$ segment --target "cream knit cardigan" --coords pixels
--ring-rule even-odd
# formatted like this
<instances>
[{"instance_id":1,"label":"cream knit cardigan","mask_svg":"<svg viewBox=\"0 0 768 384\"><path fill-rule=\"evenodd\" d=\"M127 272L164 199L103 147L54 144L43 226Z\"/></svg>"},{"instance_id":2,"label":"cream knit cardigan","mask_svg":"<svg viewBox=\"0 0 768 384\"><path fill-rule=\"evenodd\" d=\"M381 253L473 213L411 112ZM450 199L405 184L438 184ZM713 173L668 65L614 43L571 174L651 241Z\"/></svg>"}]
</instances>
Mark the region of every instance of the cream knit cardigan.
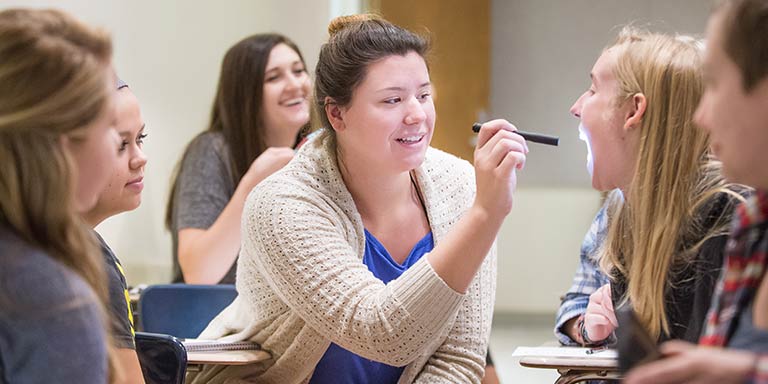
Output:
<instances>
[{"instance_id":1,"label":"cream knit cardigan","mask_svg":"<svg viewBox=\"0 0 768 384\"><path fill-rule=\"evenodd\" d=\"M248 197L242 218L243 238L238 264L236 284L240 296L212 321L200 337L233 341L253 340L273 356L269 361L245 366L206 366L201 372L190 374L186 382L225 383L302 383L308 381L316 365L332 342L363 357L396 366L407 366L398 383L479 383L483 374L492 316L496 281L496 248L495 243L465 295L458 293L447 286L423 257L398 278L386 285L373 276L362 262L365 240L362 220L339 172L334 150L328 145L329 139L320 137L307 143L287 166L259 184ZM436 247L472 203L475 191L474 170L468 162L430 147L424 162L414 173L423 198Z\"/></svg>"}]
</instances>

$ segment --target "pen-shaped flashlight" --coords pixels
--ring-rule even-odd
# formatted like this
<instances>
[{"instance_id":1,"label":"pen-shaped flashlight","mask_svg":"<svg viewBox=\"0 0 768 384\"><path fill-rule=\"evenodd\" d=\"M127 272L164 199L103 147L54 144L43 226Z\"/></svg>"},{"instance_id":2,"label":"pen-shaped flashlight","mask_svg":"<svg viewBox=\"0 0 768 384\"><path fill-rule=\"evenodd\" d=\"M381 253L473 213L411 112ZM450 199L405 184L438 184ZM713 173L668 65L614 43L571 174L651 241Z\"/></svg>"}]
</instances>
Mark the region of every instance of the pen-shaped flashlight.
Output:
<instances>
[{"instance_id":1,"label":"pen-shaped flashlight","mask_svg":"<svg viewBox=\"0 0 768 384\"><path fill-rule=\"evenodd\" d=\"M523 137L527 141L534 142L554 146L558 146L559 142L559 137L527 132L521 131L513 131ZM480 131L481 125L480 123L473 123L472 130L476 133Z\"/></svg>"}]
</instances>

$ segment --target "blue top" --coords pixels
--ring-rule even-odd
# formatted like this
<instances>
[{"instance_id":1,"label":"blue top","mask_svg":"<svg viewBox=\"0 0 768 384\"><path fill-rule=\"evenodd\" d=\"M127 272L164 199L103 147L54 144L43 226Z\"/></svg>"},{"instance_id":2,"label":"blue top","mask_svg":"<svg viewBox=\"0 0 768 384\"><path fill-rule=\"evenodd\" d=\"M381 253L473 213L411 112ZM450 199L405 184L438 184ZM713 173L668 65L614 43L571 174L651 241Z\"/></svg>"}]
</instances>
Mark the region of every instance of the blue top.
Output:
<instances>
[{"instance_id":1,"label":"blue top","mask_svg":"<svg viewBox=\"0 0 768 384\"><path fill-rule=\"evenodd\" d=\"M344 383L348 384L357 383L369 383L374 377L376 383L397 383L405 367L396 367L370 360L355 354L331 342L331 344L317 365L309 384ZM416 244L402 265L393 260L382 244L371 234L365 229L365 237L366 241L363 262L373 274L376 277L386 284L400 276L403 272L413 265L425 254L431 251L434 245L431 231Z\"/></svg>"}]
</instances>

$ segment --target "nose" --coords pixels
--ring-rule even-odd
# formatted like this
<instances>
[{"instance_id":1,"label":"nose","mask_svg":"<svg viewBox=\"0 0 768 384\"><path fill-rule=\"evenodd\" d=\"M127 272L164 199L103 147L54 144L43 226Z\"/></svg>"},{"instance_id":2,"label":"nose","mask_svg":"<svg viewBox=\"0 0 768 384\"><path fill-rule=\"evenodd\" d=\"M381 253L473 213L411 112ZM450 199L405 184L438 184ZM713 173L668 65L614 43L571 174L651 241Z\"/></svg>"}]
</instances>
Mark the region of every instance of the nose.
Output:
<instances>
[{"instance_id":1,"label":"nose","mask_svg":"<svg viewBox=\"0 0 768 384\"><path fill-rule=\"evenodd\" d=\"M424 110L424 105L415 97L409 99L406 106L407 108L406 115L404 120L405 124L409 125L418 124L422 122L426 119L426 113Z\"/></svg>"},{"instance_id":2,"label":"nose","mask_svg":"<svg viewBox=\"0 0 768 384\"><path fill-rule=\"evenodd\" d=\"M693 117L693 121L696 126L701 129L703 129L706 131L710 131L707 122L707 112L708 108L707 107L708 97L706 91L704 95L701 99L694 113Z\"/></svg>"},{"instance_id":3,"label":"nose","mask_svg":"<svg viewBox=\"0 0 768 384\"><path fill-rule=\"evenodd\" d=\"M136 148L136 152L134 156L133 155L129 161L129 167L134 170L142 169L146 164L148 160L141 148Z\"/></svg>"},{"instance_id":4,"label":"nose","mask_svg":"<svg viewBox=\"0 0 768 384\"><path fill-rule=\"evenodd\" d=\"M570 109L570 113L577 118L581 118L581 113L582 101L584 94L582 94L574 103L571 107Z\"/></svg>"},{"instance_id":5,"label":"nose","mask_svg":"<svg viewBox=\"0 0 768 384\"><path fill-rule=\"evenodd\" d=\"M287 84L287 88L293 90L291 89L296 89L301 88L302 85L304 80L303 79L303 73L298 75L294 73L292 73L287 77L288 79Z\"/></svg>"}]
</instances>

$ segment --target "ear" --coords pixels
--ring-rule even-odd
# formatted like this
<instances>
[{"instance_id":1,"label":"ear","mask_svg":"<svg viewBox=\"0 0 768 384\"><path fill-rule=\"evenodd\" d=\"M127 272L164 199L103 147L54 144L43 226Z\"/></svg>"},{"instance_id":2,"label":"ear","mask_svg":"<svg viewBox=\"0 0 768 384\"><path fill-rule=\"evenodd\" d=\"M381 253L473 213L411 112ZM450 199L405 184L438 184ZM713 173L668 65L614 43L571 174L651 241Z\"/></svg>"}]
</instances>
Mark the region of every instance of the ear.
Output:
<instances>
[{"instance_id":1,"label":"ear","mask_svg":"<svg viewBox=\"0 0 768 384\"><path fill-rule=\"evenodd\" d=\"M624 130L631 130L639 127L647 107L647 100L644 94L640 93L635 93L632 97L628 102L628 109L626 113L625 119Z\"/></svg>"},{"instance_id":2,"label":"ear","mask_svg":"<svg viewBox=\"0 0 768 384\"><path fill-rule=\"evenodd\" d=\"M343 117L343 111L341 107L330 97L326 97L324 104L324 109L327 117L332 127L336 131L343 131L345 128Z\"/></svg>"}]
</instances>

